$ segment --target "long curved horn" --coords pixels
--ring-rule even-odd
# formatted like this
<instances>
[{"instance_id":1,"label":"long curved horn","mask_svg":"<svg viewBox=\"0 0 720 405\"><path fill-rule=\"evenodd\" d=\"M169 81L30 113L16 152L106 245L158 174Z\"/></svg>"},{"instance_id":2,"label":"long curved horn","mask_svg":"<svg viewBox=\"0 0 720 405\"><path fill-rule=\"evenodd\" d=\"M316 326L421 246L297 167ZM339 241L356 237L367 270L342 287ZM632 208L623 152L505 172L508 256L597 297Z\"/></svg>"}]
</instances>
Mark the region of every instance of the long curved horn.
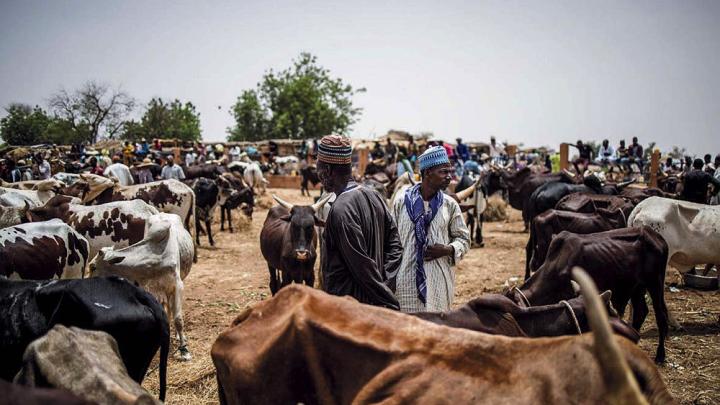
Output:
<instances>
[{"instance_id":1,"label":"long curved horn","mask_svg":"<svg viewBox=\"0 0 720 405\"><path fill-rule=\"evenodd\" d=\"M291 211L293 207L293 204L291 204L283 200L277 196L273 194L272 196L275 201L281 206L285 208L289 211Z\"/></svg>"},{"instance_id":2,"label":"long curved horn","mask_svg":"<svg viewBox=\"0 0 720 405\"><path fill-rule=\"evenodd\" d=\"M573 277L580 286L581 292L586 305L588 322L593 333L593 351L609 392L608 404L648 404L640 390L637 382L627 363L609 326L608 316L604 309L598 292L592 280L585 271L578 267L574 267L572 271Z\"/></svg>"},{"instance_id":3,"label":"long curved horn","mask_svg":"<svg viewBox=\"0 0 720 405\"><path fill-rule=\"evenodd\" d=\"M573 178L577 176L577 174L575 174L566 169L563 169L563 172L567 175Z\"/></svg>"},{"instance_id":4,"label":"long curved horn","mask_svg":"<svg viewBox=\"0 0 720 405\"><path fill-rule=\"evenodd\" d=\"M410 184L415 185L416 183L416 182L413 177L413 176L410 172L406 172L407 177L410 182Z\"/></svg>"},{"instance_id":5,"label":"long curved horn","mask_svg":"<svg viewBox=\"0 0 720 405\"><path fill-rule=\"evenodd\" d=\"M621 190L628 186L629 185L634 183L638 180L636 179L634 179L629 181L618 183L616 186L616 188Z\"/></svg>"},{"instance_id":6,"label":"long curved horn","mask_svg":"<svg viewBox=\"0 0 720 405\"><path fill-rule=\"evenodd\" d=\"M457 193L456 194L456 198L457 197L459 201L463 201L472 196L480 180L481 179L477 179L472 185L465 189Z\"/></svg>"},{"instance_id":7,"label":"long curved horn","mask_svg":"<svg viewBox=\"0 0 720 405\"><path fill-rule=\"evenodd\" d=\"M335 193L329 193L324 197L311 206L313 209L316 214L330 199L331 199L334 194Z\"/></svg>"}]
</instances>

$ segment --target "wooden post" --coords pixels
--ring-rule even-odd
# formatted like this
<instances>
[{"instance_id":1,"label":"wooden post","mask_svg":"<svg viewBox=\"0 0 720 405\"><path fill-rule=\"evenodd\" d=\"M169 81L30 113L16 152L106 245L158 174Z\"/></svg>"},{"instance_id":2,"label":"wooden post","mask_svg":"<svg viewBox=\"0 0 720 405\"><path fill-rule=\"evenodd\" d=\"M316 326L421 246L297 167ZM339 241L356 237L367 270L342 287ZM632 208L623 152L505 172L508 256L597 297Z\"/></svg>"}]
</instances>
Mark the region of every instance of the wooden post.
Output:
<instances>
[{"instance_id":1,"label":"wooden post","mask_svg":"<svg viewBox=\"0 0 720 405\"><path fill-rule=\"evenodd\" d=\"M368 159L369 149L365 148L358 150L358 171L361 177L364 177L365 171L368 161Z\"/></svg>"},{"instance_id":2,"label":"wooden post","mask_svg":"<svg viewBox=\"0 0 720 405\"><path fill-rule=\"evenodd\" d=\"M560 146L560 171L563 171L568 169L569 165L569 144L565 143L561 143Z\"/></svg>"},{"instance_id":3,"label":"wooden post","mask_svg":"<svg viewBox=\"0 0 720 405\"><path fill-rule=\"evenodd\" d=\"M173 148L173 152L175 163L179 165L181 161L180 158L180 148L176 146L174 147Z\"/></svg>"},{"instance_id":4,"label":"wooden post","mask_svg":"<svg viewBox=\"0 0 720 405\"><path fill-rule=\"evenodd\" d=\"M650 187L657 187L658 181L658 173L660 161L660 153L659 149L655 149L651 155L650 178Z\"/></svg>"}]
</instances>

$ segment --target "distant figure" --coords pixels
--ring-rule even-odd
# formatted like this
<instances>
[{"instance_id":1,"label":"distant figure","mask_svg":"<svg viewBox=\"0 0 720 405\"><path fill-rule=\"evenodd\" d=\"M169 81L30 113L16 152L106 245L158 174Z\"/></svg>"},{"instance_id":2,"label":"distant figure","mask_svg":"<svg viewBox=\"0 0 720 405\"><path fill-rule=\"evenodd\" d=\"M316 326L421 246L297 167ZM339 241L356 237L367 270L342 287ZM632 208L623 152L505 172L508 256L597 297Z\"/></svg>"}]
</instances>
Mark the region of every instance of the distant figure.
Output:
<instances>
[{"instance_id":1,"label":"distant figure","mask_svg":"<svg viewBox=\"0 0 720 405\"><path fill-rule=\"evenodd\" d=\"M489 148L489 154L491 159L493 163L500 164L504 164L504 159L505 151L502 145L497 143L495 137L491 136Z\"/></svg>"},{"instance_id":2,"label":"distant figure","mask_svg":"<svg viewBox=\"0 0 720 405\"><path fill-rule=\"evenodd\" d=\"M162 180L171 180L169 179L181 180L185 179L184 173L181 167L175 164L173 155L168 155L166 159L166 166L163 167L161 174Z\"/></svg>"},{"instance_id":3,"label":"distant figure","mask_svg":"<svg viewBox=\"0 0 720 405\"><path fill-rule=\"evenodd\" d=\"M127 165L120 163L120 159L117 155L113 157L113 164L109 165L104 171L104 175L107 177L113 176L113 177L117 178L120 185L125 186L133 185L134 181L131 173Z\"/></svg>"},{"instance_id":4,"label":"distant figure","mask_svg":"<svg viewBox=\"0 0 720 405\"><path fill-rule=\"evenodd\" d=\"M715 156L715 160L714 163L716 168L715 172L713 176L716 180L720 181L720 154L719 154ZM720 194L717 194L711 198L711 202L709 202L713 205L720 205Z\"/></svg>"},{"instance_id":5,"label":"distant figure","mask_svg":"<svg viewBox=\"0 0 720 405\"><path fill-rule=\"evenodd\" d=\"M139 184L149 183L154 181L152 173L150 169L153 165L152 161L148 158L144 158L141 164L136 167L138 176Z\"/></svg>"},{"instance_id":6,"label":"distant figure","mask_svg":"<svg viewBox=\"0 0 720 405\"><path fill-rule=\"evenodd\" d=\"M44 157L41 153L36 153L36 159L38 166L39 180L45 180L50 178L52 176L50 163Z\"/></svg>"},{"instance_id":7,"label":"distant figure","mask_svg":"<svg viewBox=\"0 0 720 405\"><path fill-rule=\"evenodd\" d=\"M451 145L444 142L445 141L440 140L439 142L440 146L441 146L444 148L449 159L452 159L454 155L454 149Z\"/></svg>"},{"instance_id":8,"label":"distant figure","mask_svg":"<svg viewBox=\"0 0 720 405\"><path fill-rule=\"evenodd\" d=\"M593 154L592 150L590 146L585 144L580 140L578 140L575 146L578 150L579 156L573 163L574 163L577 173L582 173L586 170L589 163L593 159Z\"/></svg>"},{"instance_id":9,"label":"distant figure","mask_svg":"<svg viewBox=\"0 0 720 405\"><path fill-rule=\"evenodd\" d=\"M715 171L716 167L712 162L712 158L711 154L705 154L704 157L704 170L710 174L713 175Z\"/></svg>"},{"instance_id":10,"label":"distant figure","mask_svg":"<svg viewBox=\"0 0 720 405\"><path fill-rule=\"evenodd\" d=\"M373 160L374 159L380 159L384 157L385 153L382 148L379 142L375 142L374 146L370 153Z\"/></svg>"},{"instance_id":11,"label":"distant figure","mask_svg":"<svg viewBox=\"0 0 720 405\"><path fill-rule=\"evenodd\" d=\"M455 148L456 155L464 162L469 160L470 158L470 154L467 145L463 144L461 138L457 138L456 140L457 144Z\"/></svg>"},{"instance_id":12,"label":"distant figure","mask_svg":"<svg viewBox=\"0 0 720 405\"><path fill-rule=\"evenodd\" d=\"M638 142L638 138L633 136L632 143L628 149L628 154L630 163L636 163L642 173L643 163L643 148Z\"/></svg>"},{"instance_id":13,"label":"distant figure","mask_svg":"<svg viewBox=\"0 0 720 405\"><path fill-rule=\"evenodd\" d=\"M595 159L596 163L603 164L613 163L615 160L615 152L613 147L609 145L609 141L606 139L604 139L600 148L598 154L597 158Z\"/></svg>"},{"instance_id":14,"label":"distant figure","mask_svg":"<svg viewBox=\"0 0 720 405\"><path fill-rule=\"evenodd\" d=\"M385 153L387 160L387 164L389 165L390 164L395 163L397 155L397 149L396 145L392 143L392 141L388 137L387 142L387 143L385 147Z\"/></svg>"},{"instance_id":15,"label":"distant figure","mask_svg":"<svg viewBox=\"0 0 720 405\"><path fill-rule=\"evenodd\" d=\"M129 165L132 164L135 149L133 145L128 141L126 141L123 149L123 153L125 165Z\"/></svg>"},{"instance_id":16,"label":"distant figure","mask_svg":"<svg viewBox=\"0 0 720 405\"><path fill-rule=\"evenodd\" d=\"M681 199L691 202L703 204L708 204L708 185L712 184L713 188L712 197L717 196L720 191L720 180L714 177L703 170L704 162L702 159L696 159L693 163L693 170L685 174L683 181L683 189L681 193Z\"/></svg>"},{"instance_id":17,"label":"distant figure","mask_svg":"<svg viewBox=\"0 0 720 405\"><path fill-rule=\"evenodd\" d=\"M188 167L192 166L195 162L195 155L193 151L192 151L185 153L185 166Z\"/></svg>"}]
</instances>

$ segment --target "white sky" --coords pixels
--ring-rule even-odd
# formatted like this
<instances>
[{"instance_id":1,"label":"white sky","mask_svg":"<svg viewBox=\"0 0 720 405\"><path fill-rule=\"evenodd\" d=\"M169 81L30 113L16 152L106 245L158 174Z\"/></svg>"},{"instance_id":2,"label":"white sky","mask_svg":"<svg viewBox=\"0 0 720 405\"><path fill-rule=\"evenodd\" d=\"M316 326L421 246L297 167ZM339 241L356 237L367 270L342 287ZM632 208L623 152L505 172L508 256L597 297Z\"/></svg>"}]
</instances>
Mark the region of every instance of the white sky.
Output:
<instances>
[{"instance_id":1,"label":"white sky","mask_svg":"<svg viewBox=\"0 0 720 405\"><path fill-rule=\"evenodd\" d=\"M360 137L384 134L390 128L418 131L428 130L445 139L487 140L492 133L501 140L556 147L560 141L609 138L613 144L636 135L643 144L655 139L664 150L677 143L695 153L720 153L720 1L469 1L465 2L385 1L330 2L308 1L174 2L148 1L0 1L0 106L13 102L45 105L49 95L62 87L73 90L90 78L120 86L144 105L153 95L193 102L200 110L204 139L222 140L233 121L228 110L242 90L256 86L266 68L284 69L302 51L314 52L322 65L355 87L366 87L368 92L356 97L356 104L365 110L351 134Z\"/></svg>"}]
</instances>

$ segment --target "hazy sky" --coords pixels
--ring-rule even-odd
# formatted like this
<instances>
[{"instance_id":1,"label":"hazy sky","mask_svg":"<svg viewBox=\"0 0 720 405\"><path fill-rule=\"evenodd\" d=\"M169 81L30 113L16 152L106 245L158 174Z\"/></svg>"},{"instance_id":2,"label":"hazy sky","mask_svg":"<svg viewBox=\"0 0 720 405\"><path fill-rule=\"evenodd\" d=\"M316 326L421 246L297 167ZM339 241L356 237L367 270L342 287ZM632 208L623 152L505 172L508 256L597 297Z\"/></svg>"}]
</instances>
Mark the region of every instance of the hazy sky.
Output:
<instances>
[{"instance_id":1,"label":"hazy sky","mask_svg":"<svg viewBox=\"0 0 720 405\"><path fill-rule=\"evenodd\" d=\"M356 87L366 87L368 91L355 99L364 112L351 135L365 137L384 134L389 128L432 132L445 139L487 140L491 134L511 142L555 146L562 141L609 138L615 145L619 139L639 136L642 143L655 139L663 149L678 143L695 153L720 152L720 1L436 1L358 1L354 2L282 1L189 2L133 1L0 1L0 105L16 102L45 105L49 95L62 87L73 90L90 78L118 85L144 104L153 96L193 101L200 111L204 139L222 140L233 121L228 110L242 90L253 87L267 68L283 69L302 51L314 52L323 66Z\"/></svg>"}]
</instances>

